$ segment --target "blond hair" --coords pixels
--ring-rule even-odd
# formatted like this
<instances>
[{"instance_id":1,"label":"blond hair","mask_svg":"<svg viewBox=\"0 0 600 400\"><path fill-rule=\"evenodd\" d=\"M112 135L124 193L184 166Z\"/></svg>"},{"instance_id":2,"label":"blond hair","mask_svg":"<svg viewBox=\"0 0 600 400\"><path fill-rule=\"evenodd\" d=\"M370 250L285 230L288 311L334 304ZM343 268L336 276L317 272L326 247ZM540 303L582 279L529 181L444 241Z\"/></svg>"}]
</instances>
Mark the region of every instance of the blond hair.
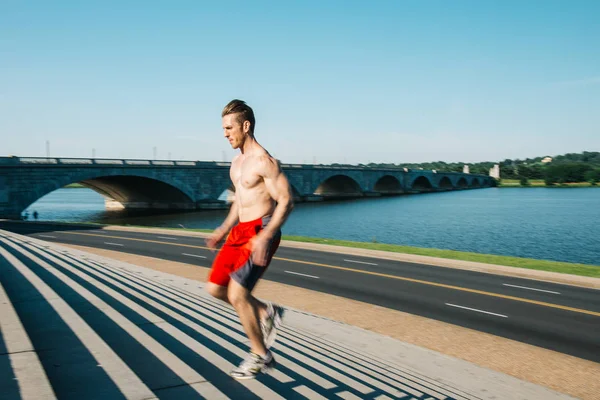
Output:
<instances>
[{"instance_id":1,"label":"blond hair","mask_svg":"<svg viewBox=\"0 0 600 400\"><path fill-rule=\"evenodd\" d=\"M224 108L222 112L222 117L231 114L238 114L237 120L241 125L245 121L250 121L250 133L254 134L255 123L255 119L253 111L251 107L247 105L243 100L234 99L227 104Z\"/></svg>"}]
</instances>

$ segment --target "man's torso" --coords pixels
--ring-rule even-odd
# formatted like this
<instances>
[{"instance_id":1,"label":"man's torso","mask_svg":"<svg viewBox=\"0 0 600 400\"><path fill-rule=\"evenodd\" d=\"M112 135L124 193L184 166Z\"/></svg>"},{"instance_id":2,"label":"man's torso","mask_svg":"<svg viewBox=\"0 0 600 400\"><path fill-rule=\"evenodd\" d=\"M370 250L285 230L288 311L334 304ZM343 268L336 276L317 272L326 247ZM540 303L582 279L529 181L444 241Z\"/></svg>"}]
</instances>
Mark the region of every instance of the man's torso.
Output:
<instances>
[{"instance_id":1,"label":"man's torso","mask_svg":"<svg viewBox=\"0 0 600 400\"><path fill-rule=\"evenodd\" d=\"M275 204L268 191L263 177L264 159L270 156L264 151L247 157L240 155L233 160L230 171L230 176L235 188L235 201L237 202L240 222L251 221L272 214Z\"/></svg>"}]
</instances>

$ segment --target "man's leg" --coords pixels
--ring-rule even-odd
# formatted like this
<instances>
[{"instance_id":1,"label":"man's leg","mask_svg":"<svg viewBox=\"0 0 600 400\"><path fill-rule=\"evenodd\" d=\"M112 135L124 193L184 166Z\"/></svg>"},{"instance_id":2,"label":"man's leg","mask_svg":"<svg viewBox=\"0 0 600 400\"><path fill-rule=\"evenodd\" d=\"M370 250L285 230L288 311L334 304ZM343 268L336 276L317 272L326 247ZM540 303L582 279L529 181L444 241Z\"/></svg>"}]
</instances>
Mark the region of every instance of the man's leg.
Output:
<instances>
[{"instance_id":1,"label":"man's leg","mask_svg":"<svg viewBox=\"0 0 600 400\"><path fill-rule=\"evenodd\" d=\"M222 286L212 282L207 282L205 288L206 291L212 296L216 298L225 302L229 303L229 301L227 295L227 286Z\"/></svg>"},{"instance_id":2,"label":"man's leg","mask_svg":"<svg viewBox=\"0 0 600 400\"><path fill-rule=\"evenodd\" d=\"M211 282L207 282L205 288L208 293L212 296L229 304L231 303L228 297L228 287L215 284ZM252 294L249 294L249 301L258 309L259 315L261 319L267 318L269 314L268 313L267 305L254 297Z\"/></svg>"},{"instance_id":3,"label":"man's leg","mask_svg":"<svg viewBox=\"0 0 600 400\"><path fill-rule=\"evenodd\" d=\"M267 350L263 341L263 337L258 319L262 315L267 316L267 312L266 305L252 296L250 292L236 281L231 279L228 289L228 298L230 303L235 309L240 319L242 325L250 341L251 349L252 352L261 356L267 355Z\"/></svg>"}]
</instances>

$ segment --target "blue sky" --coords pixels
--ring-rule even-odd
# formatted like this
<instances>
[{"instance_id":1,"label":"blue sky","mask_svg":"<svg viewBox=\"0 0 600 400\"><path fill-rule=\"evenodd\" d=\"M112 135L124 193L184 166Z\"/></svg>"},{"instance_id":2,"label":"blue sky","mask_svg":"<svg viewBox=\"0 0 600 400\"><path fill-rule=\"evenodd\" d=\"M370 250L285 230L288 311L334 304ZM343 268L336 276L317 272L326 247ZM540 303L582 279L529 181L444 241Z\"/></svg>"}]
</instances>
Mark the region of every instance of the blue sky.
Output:
<instances>
[{"instance_id":1,"label":"blue sky","mask_svg":"<svg viewBox=\"0 0 600 400\"><path fill-rule=\"evenodd\" d=\"M230 160L235 153L222 136L220 111L233 98L245 99L254 109L257 117L256 139L283 162L332 163L451 161L472 162L600 150L600 1L349 1L247 2L155 1L28 1L6 0L0 3L0 155L44 156L48 139L52 156L90 157L94 148L98 157L125 158L152 158L156 146L159 159Z\"/></svg>"}]
</instances>

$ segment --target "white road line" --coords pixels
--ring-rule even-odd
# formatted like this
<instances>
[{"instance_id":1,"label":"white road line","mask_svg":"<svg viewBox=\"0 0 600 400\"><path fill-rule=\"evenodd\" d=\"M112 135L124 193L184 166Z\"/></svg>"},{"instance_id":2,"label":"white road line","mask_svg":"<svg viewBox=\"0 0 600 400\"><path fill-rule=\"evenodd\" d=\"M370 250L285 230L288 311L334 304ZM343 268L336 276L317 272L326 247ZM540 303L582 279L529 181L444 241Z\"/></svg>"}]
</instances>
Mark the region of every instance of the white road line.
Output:
<instances>
[{"instance_id":1,"label":"white road line","mask_svg":"<svg viewBox=\"0 0 600 400\"><path fill-rule=\"evenodd\" d=\"M40 234L37 236L41 237L52 238L56 238L55 236L47 235Z\"/></svg>"},{"instance_id":2,"label":"white road line","mask_svg":"<svg viewBox=\"0 0 600 400\"><path fill-rule=\"evenodd\" d=\"M175 238L161 236L157 236L157 238L159 238L164 239L177 241L177 239Z\"/></svg>"},{"instance_id":3,"label":"white road line","mask_svg":"<svg viewBox=\"0 0 600 400\"><path fill-rule=\"evenodd\" d=\"M124 246L123 244L108 242L104 242L104 244L118 246Z\"/></svg>"},{"instance_id":4,"label":"white road line","mask_svg":"<svg viewBox=\"0 0 600 400\"><path fill-rule=\"evenodd\" d=\"M461 306L448 303L445 303L446 305L459 308L473 311L483 313L501 317L505 318L509 318L506 315L498 314L482 310Z\"/></svg>"},{"instance_id":5,"label":"white road line","mask_svg":"<svg viewBox=\"0 0 600 400\"><path fill-rule=\"evenodd\" d=\"M521 286L509 284L502 284L505 286L511 287L524 289L542 292L555 294L559 294L560 295L562 293L553 291L539 289Z\"/></svg>"},{"instance_id":6,"label":"white road line","mask_svg":"<svg viewBox=\"0 0 600 400\"><path fill-rule=\"evenodd\" d=\"M287 270L283 272L287 273L297 275L308 277L316 279L320 279L319 278L318 276L314 276L300 273L289 271L287 271Z\"/></svg>"},{"instance_id":7,"label":"white road line","mask_svg":"<svg viewBox=\"0 0 600 400\"><path fill-rule=\"evenodd\" d=\"M344 259L344 261L349 262L358 263L360 264L373 265L377 266L379 264L374 263L366 262L361 261L353 260Z\"/></svg>"},{"instance_id":8,"label":"white road line","mask_svg":"<svg viewBox=\"0 0 600 400\"><path fill-rule=\"evenodd\" d=\"M206 259L207 257L200 255L190 254L186 253L182 253L182 255L193 257L201 258Z\"/></svg>"}]
</instances>

